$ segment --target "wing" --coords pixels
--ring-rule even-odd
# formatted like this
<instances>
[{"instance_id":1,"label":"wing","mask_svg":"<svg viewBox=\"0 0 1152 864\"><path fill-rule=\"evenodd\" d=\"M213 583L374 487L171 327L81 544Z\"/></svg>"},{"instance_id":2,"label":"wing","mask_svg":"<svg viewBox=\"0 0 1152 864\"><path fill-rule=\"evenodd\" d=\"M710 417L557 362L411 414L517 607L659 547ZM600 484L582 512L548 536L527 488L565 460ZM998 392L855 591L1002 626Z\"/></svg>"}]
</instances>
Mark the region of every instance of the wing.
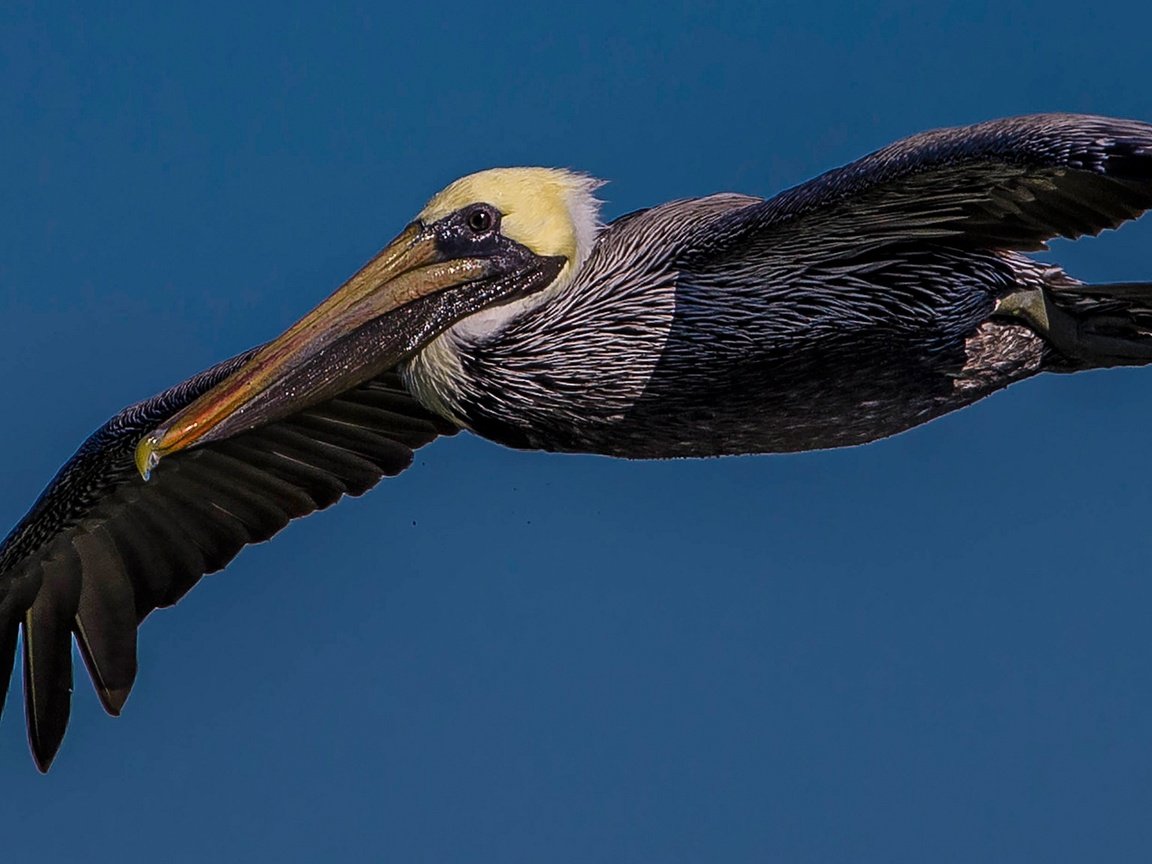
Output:
<instances>
[{"instance_id":1,"label":"wing","mask_svg":"<svg viewBox=\"0 0 1152 864\"><path fill-rule=\"evenodd\" d=\"M30 744L38 767L45 772L57 752L68 722L72 681L71 643L73 634L105 710L116 716L122 708L135 678L137 626L154 609L175 604L203 575L223 568L245 545L270 539L292 519L332 505L343 495L359 495L410 465L414 449L458 429L423 409L391 372L287 419L235 437L169 456L145 483L137 474L132 456L138 440L241 365L248 353L219 365L151 399L124 410L91 436L55 477L27 515L0 546L0 710L14 663L18 631L23 629L24 693Z\"/></svg>"},{"instance_id":2,"label":"wing","mask_svg":"<svg viewBox=\"0 0 1152 864\"><path fill-rule=\"evenodd\" d=\"M1114 228L1152 208L1152 124L1084 115L1049 114L1020 117L928 132L907 138L756 205L732 214L714 230L722 240L698 251L706 256L765 243L778 253L794 247L801 254L814 243L825 249L865 248L924 241L962 249L1040 250L1053 237L1073 238Z\"/></svg>"}]
</instances>

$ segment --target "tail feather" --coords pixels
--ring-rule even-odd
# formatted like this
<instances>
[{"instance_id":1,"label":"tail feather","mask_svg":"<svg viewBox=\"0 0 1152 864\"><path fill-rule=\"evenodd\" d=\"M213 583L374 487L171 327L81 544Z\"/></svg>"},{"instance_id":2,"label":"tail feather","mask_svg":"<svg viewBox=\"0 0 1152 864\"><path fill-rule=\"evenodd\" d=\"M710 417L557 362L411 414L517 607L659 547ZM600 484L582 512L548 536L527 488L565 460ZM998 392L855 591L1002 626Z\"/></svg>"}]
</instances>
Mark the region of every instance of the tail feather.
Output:
<instances>
[{"instance_id":1,"label":"tail feather","mask_svg":"<svg viewBox=\"0 0 1152 864\"><path fill-rule=\"evenodd\" d=\"M1074 337L1071 347L1071 356L1093 368L1126 365L1142 365L1152 362L1152 283L1115 283L1077 286L1052 291L1051 296L1056 308L1068 314L1074 327Z\"/></svg>"},{"instance_id":2,"label":"tail feather","mask_svg":"<svg viewBox=\"0 0 1152 864\"><path fill-rule=\"evenodd\" d=\"M1003 313L1023 318L1045 336L1055 351L1048 366L1054 371L1076 371L1085 369L1152 364L1152 282L1133 282L1086 285L1069 281L1020 292L1002 302Z\"/></svg>"}]
</instances>

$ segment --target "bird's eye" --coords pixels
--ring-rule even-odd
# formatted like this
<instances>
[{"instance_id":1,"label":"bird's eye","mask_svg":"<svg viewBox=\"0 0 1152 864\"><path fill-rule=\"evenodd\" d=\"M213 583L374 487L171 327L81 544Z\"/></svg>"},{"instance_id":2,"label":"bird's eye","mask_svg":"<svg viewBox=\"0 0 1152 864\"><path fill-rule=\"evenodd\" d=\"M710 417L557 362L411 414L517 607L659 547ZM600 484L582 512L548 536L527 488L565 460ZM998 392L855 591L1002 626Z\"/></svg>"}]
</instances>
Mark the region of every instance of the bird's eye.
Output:
<instances>
[{"instance_id":1,"label":"bird's eye","mask_svg":"<svg viewBox=\"0 0 1152 864\"><path fill-rule=\"evenodd\" d=\"M496 221L496 215L490 207L483 205L472 209L467 216L467 225L474 233L481 234L487 232L492 229Z\"/></svg>"}]
</instances>

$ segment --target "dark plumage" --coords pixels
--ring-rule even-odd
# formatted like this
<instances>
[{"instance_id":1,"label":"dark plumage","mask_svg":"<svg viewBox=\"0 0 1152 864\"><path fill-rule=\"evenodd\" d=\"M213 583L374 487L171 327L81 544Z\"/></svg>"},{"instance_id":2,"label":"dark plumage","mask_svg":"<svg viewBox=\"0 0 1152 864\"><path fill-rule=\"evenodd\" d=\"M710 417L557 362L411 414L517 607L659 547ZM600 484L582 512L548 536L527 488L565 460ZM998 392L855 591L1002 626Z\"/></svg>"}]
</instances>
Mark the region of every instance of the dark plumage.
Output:
<instances>
[{"instance_id":1,"label":"dark plumage","mask_svg":"<svg viewBox=\"0 0 1152 864\"><path fill-rule=\"evenodd\" d=\"M427 242L416 266L434 262L456 287L389 311L350 336L330 337L284 380L321 380L307 400L285 384L246 426L242 409L228 411L216 438L201 430L223 391L260 363L254 350L119 414L88 440L0 547L0 685L14 664L18 629L24 632L24 690L32 750L41 769L51 764L67 724L72 675L70 643L74 634L102 702L113 715L123 707L136 672L136 624L154 609L174 603L205 573L222 568L246 544L268 539L290 520L368 488L409 465L413 449L462 426L512 446L642 458L789 451L862 443L910 428L1040 372L1152 362L1152 284L1089 286L1019 253L1043 248L1047 239L1099 233L1152 208L1152 125L1075 115L1039 115L917 135L767 200L732 194L675 202L628 215L596 233L592 182L566 172L516 168L465 177L439 195L400 239ZM392 284L417 285L427 270L409 269L396 278L390 256L409 255L399 239L379 260ZM140 454L165 457L147 482L135 470ZM376 332L393 334L387 350L373 351ZM472 269L458 278L449 272L457 259Z\"/></svg>"}]
</instances>

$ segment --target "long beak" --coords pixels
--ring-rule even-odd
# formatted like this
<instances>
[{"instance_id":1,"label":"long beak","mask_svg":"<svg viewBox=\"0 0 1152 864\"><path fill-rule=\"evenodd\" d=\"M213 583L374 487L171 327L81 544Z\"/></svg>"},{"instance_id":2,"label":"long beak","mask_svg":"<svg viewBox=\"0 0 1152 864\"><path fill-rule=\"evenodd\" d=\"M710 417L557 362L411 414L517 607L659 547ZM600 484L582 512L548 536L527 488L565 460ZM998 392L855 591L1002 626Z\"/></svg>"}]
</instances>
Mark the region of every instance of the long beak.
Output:
<instances>
[{"instance_id":1,"label":"long beak","mask_svg":"<svg viewBox=\"0 0 1152 864\"><path fill-rule=\"evenodd\" d=\"M430 230L415 222L331 296L282 335L259 349L245 364L140 441L135 452L136 466L145 480L162 457L198 444L225 438L287 416L354 387L390 368L415 347L408 338L382 338L380 323L404 308L428 307L424 299L454 287L502 275L492 258L444 259ZM404 330L402 319L389 330Z\"/></svg>"}]
</instances>

